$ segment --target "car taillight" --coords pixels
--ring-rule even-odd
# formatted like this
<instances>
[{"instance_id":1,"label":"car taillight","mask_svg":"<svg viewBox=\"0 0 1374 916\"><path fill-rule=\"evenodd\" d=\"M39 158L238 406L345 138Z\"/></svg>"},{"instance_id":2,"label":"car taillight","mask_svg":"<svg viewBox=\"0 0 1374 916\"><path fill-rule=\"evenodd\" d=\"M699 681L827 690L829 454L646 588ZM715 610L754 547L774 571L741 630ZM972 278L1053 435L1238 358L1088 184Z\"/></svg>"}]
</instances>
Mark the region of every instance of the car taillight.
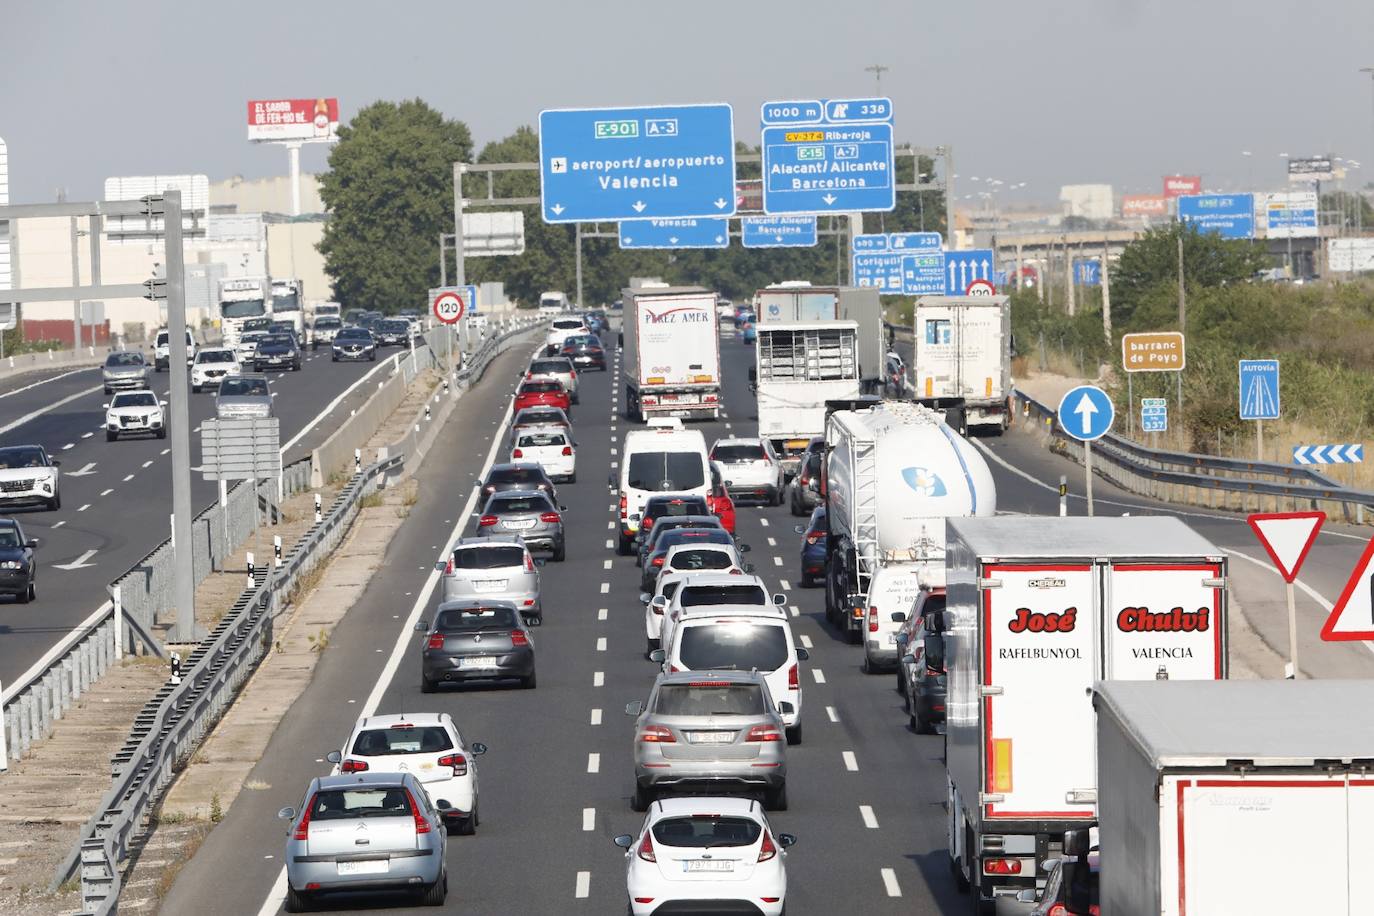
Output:
<instances>
[{"instance_id":1,"label":"car taillight","mask_svg":"<svg viewBox=\"0 0 1374 916\"><path fill-rule=\"evenodd\" d=\"M682 670L675 665L669 664L669 673L677 673Z\"/></svg>"},{"instance_id":2,"label":"car taillight","mask_svg":"<svg viewBox=\"0 0 1374 916\"><path fill-rule=\"evenodd\" d=\"M443 633L433 633L428 637L427 646L428 649L440 649L444 648L446 638Z\"/></svg>"},{"instance_id":3,"label":"car taillight","mask_svg":"<svg viewBox=\"0 0 1374 916\"><path fill-rule=\"evenodd\" d=\"M641 731L639 737L640 741L646 743L676 743L676 740L671 730L665 726L647 725Z\"/></svg>"},{"instance_id":4,"label":"car taillight","mask_svg":"<svg viewBox=\"0 0 1374 916\"><path fill-rule=\"evenodd\" d=\"M627 512L627 498L624 494L619 497L619 513L623 518Z\"/></svg>"},{"instance_id":5,"label":"car taillight","mask_svg":"<svg viewBox=\"0 0 1374 916\"><path fill-rule=\"evenodd\" d=\"M454 570L453 559L449 558L446 563L444 571L446 575L452 575Z\"/></svg>"},{"instance_id":6,"label":"car taillight","mask_svg":"<svg viewBox=\"0 0 1374 916\"><path fill-rule=\"evenodd\" d=\"M664 557L658 556L660 557L654 557L651 562L651 565L655 567L662 567L664 562Z\"/></svg>"},{"instance_id":7,"label":"car taillight","mask_svg":"<svg viewBox=\"0 0 1374 916\"><path fill-rule=\"evenodd\" d=\"M1047 911L1047 916L1069 916L1069 912L1062 903L1056 903Z\"/></svg>"},{"instance_id":8,"label":"car taillight","mask_svg":"<svg viewBox=\"0 0 1374 916\"><path fill-rule=\"evenodd\" d=\"M643 840L638 849L638 856L643 860L649 862L656 862L656 857L654 851L650 832L646 830Z\"/></svg>"},{"instance_id":9,"label":"car taillight","mask_svg":"<svg viewBox=\"0 0 1374 916\"><path fill-rule=\"evenodd\" d=\"M422 812L410 790L406 787L405 792L415 824L415 831L417 835L431 833L431 824Z\"/></svg>"},{"instance_id":10,"label":"car taillight","mask_svg":"<svg viewBox=\"0 0 1374 916\"><path fill-rule=\"evenodd\" d=\"M368 771L370 767L366 761L351 759L345 759L340 766L340 772L345 774Z\"/></svg>"},{"instance_id":11,"label":"car taillight","mask_svg":"<svg viewBox=\"0 0 1374 916\"><path fill-rule=\"evenodd\" d=\"M571 456L573 453L571 446L564 446L561 452L562 456Z\"/></svg>"},{"instance_id":12,"label":"car taillight","mask_svg":"<svg viewBox=\"0 0 1374 916\"><path fill-rule=\"evenodd\" d=\"M556 512L545 512L540 515L540 521L547 523L556 523L561 521L561 516Z\"/></svg>"},{"instance_id":13,"label":"car taillight","mask_svg":"<svg viewBox=\"0 0 1374 916\"><path fill-rule=\"evenodd\" d=\"M308 830L312 811L317 800L317 794L313 794L305 807L300 820L295 829L293 835L293 839L303 841L308 840Z\"/></svg>"},{"instance_id":14,"label":"car taillight","mask_svg":"<svg viewBox=\"0 0 1374 916\"><path fill-rule=\"evenodd\" d=\"M788 675L788 689L799 689L799 664L794 664L789 668Z\"/></svg>"},{"instance_id":15,"label":"car taillight","mask_svg":"<svg viewBox=\"0 0 1374 916\"><path fill-rule=\"evenodd\" d=\"M745 739L746 742L777 742L781 741L783 737L775 726L766 724L752 726L747 733Z\"/></svg>"},{"instance_id":16,"label":"car taillight","mask_svg":"<svg viewBox=\"0 0 1374 916\"><path fill-rule=\"evenodd\" d=\"M641 524L641 528L647 531L648 529L652 528L655 521L653 517L648 517L643 520Z\"/></svg>"},{"instance_id":17,"label":"car taillight","mask_svg":"<svg viewBox=\"0 0 1374 916\"><path fill-rule=\"evenodd\" d=\"M763 834L763 839L757 861L762 862L770 860L777 855L777 849L772 840L769 832L766 829Z\"/></svg>"},{"instance_id":18,"label":"car taillight","mask_svg":"<svg viewBox=\"0 0 1374 916\"><path fill-rule=\"evenodd\" d=\"M497 516L493 515L483 515L479 520L479 527L487 527L494 526L498 520Z\"/></svg>"},{"instance_id":19,"label":"car taillight","mask_svg":"<svg viewBox=\"0 0 1374 916\"><path fill-rule=\"evenodd\" d=\"M526 552L524 556L524 564L526 572L532 572L536 569L531 553Z\"/></svg>"},{"instance_id":20,"label":"car taillight","mask_svg":"<svg viewBox=\"0 0 1374 916\"><path fill-rule=\"evenodd\" d=\"M867 620L869 632L876 632L879 630L878 615L878 609L874 606L870 606L868 610L868 618Z\"/></svg>"},{"instance_id":21,"label":"car taillight","mask_svg":"<svg viewBox=\"0 0 1374 916\"><path fill-rule=\"evenodd\" d=\"M817 534L806 535L805 541L807 545L813 546L821 541L823 535Z\"/></svg>"},{"instance_id":22,"label":"car taillight","mask_svg":"<svg viewBox=\"0 0 1374 916\"><path fill-rule=\"evenodd\" d=\"M462 754L447 755L438 759L437 765L452 767L452 774L454 777L467 775L467 762L466 757Z\"/></svg>"},{"instance_id":23,"label":"car taillight","mask_svg":"<svg viewBox=\"0 0 1374 916\"><path fill-rule=\"evenodd\" d=\"M994 875L1019 875L1021 871L1021 863L1019 859L990 858L983 861L983 869L985 874Z\"/></svg>"},{"instance_id":24,"label":"car taillight","mask_svg":"<svg viewBox=\"0 0 1374 916\"><path fill-rule=\"evenodd\" d=\"M515 630L510 632L511 646L518 647L525 647L529 645L529 641L525 633L519 630Z\"/></svg>"},{"instance_id":25,"label":"car taillight","mask_svg":"<svg viewBox=\"0 0 1374 916\"><path fill-rule=\"evenodd\" d=\"M512 452L512 458L523 458L523 451L519 448L515 448Z\"/></svg>"}]
</instances>

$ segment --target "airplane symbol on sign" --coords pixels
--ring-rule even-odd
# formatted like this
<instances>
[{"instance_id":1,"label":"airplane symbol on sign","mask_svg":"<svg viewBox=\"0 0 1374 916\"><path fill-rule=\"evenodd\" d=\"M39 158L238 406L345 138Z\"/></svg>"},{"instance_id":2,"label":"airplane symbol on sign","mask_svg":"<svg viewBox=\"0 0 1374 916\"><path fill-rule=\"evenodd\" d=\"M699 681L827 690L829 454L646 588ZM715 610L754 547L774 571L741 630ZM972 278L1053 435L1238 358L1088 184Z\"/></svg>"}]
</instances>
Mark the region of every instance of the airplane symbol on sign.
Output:
<instances>
[{"instance_id":1,"label":"airplane symbol on sign","mask_svg":"<svg viewBox=\"0 0 1374 916\"><path fill-rule=\"evenodd\" d=\"M553 174L563 174L567 172L567 160L563 157L553 157L550 162L550 172Z\"/></svg>"}]
</instances>

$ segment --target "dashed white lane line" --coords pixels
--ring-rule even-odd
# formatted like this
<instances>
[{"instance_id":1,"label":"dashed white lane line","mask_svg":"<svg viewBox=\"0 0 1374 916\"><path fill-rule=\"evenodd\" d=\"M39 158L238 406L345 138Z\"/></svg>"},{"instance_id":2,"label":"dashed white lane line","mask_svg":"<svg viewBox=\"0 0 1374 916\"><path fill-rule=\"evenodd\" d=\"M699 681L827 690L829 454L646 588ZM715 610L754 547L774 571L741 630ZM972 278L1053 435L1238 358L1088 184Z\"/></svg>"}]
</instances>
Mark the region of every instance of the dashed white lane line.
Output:
<instances>
[{"instance_id":1,"label":"dashed white lane line","mask_svg":"<svg viewBox=\"0 0 1374 916\"><path fill-rule=\"evenodd\" d=\"M593 687L600 687L604 686L605 678L604 672L600 671L595 671L593 678Z\"/></svg>"},{"instance_id":2,"label":"dashed white lane line","mask_svg":"<svg viewBox=\"0 0 1374 916\"><path fill-rule=\"evenodd\" d=\"M92 432L89 432L82 434L81 438L86 439L90 438L95 434Z\"/></svg>"},{"instance_id":3,"label":"dashed white lane line","mask_svg":"<svg viewBox=\"0 0 1374 916\"><path fill-rule=\"evenodd\" d=\"M798 606L789 606L789 611L792 617L799 617L800 612Z\"/></svg>"},{"instance_id":4,"label":"dashed white lane line","mask_svg":"<svg viewBox=\"0 0 1374 916\"><path fill-rule=\"evenodd\" d=\"M610 464L610 468L613 469L617 469L618 467L618 462L613 460Z\"/></svg>"},{"instance_id":5,"label":"dashed white lane line","mask_svg":"<svg viewBox=\"0 0 1374 916\"><path fill-rule=\"evenodd\" d=\"M830 722L835 723L839 723L837 712L833 706L825 706L827 716Z\"/></svg>"},{"instance_id":6,"label":"dashed white lane line","mask_svg":"<svg viewBox=\"0 0 1374 916\"><path fill-rule=\"evenodd\" d=\"M595 808L584 808L582 811L582 827L583 831L591 831L595 829Z\"/></svg>"},{"instance_id":7,"label":"dashed white lane line","mask_svg":"<svg viewBox=\"0 0 1374 916\"><path fill-rule=\"evenodd\" d=\"M826 679L823 670L819 668L812 668L811 671L814 679L817 684L826 684Z\"/></svg>"},{"instance_id":8,"label":"dashed white lane line","mask_svg":"<svg viewBox=\"0 0 1374 916\"><path fill-rule=\"evenodd\" d=\"M798 637L804 648L810 649L813 648L813 643L810 637L806 634L802 634Z\"/></svg>"},{"instance_id":9,"label":"dashed white lane line","mask_svg":"<svg viewBox=\"0 0 1374 916\"><path fill-rule=\"evenodd\" d=\"M760 517L759 520L760 525L764 527L769 527L769 522L767 518Z\"/></svg>"},{"instance_id":10,"label":"dashed white lane line","mask_svg":"<svg viewBox=\"0 0 1374 916\"><path fill-rule=\"evenodd\" d=\"M600 754L596 752L592 752L588 753L587 771L590 775L599 773L600 767Z\"/></svg>"},{"instance_id":11,"label":"dashed white lane line","mask_svg":"<svg viewBox=\"0 0 1374 916\"><path fill-rule=\"evenodd\" d=\"M616 511L617 507L616 503L612 503L608 505L608 511L612 511L612 512Z\"/></svg>"},{"instance_id":12,"label":"dashed white lane line","mask_svg":"<svg viewBox=\"0 0 1374 916\"><path fill-rule=\"evenodd\" d=\"M611 446L613 447L610 447L610 454L613 455L618 454L617 449L615 446Z\"/></svg>"},{"instance_id":13,"label":"dashed white lane line","mask_svg":"<svg viewBox=\"0 0 1374 916\"><path fill-rule=\"evenodd\" d=\"M58 528L66 524L66 520L62 520L55 523L51 526L52 530Z\"/></svg>"},{"instance_id":14,"label":"dashed white lane line","mask_svg":"<svg viewBox=\"0 0 1374 916\"><path fill-rule=\"evenodd\" d=\"M153 464L153 460L148 460L143 463L141 467L145 469L149 467Z\"/></svg>"},{"instance_id":15,"label":"dashed white lane line","mask_svg":"<svg viewBox=\"0 0 1374 916\"><path fill-rule=\"evenodd\" d=\"M613 530L615 527L615 520L610 520L607 524L608 530Z\"/></svg>"},{"instance_id":16,"label":"dashed white lane line","mask_svg":"<svg viewBox=\"0 0 1374 916\"><path fill-rule=\"evenodd\" d=\"M604 621L608 619L608 608L598 608L598 621Z\"/></svg>"},{"instance_id":17,"label":"dashed white lane line","mask_svg":"<svg viewBox=\"0 0 1374 916\"><path fill-rule=\"evenodd\" d=\"M842 752L842 757L846 770L853 772L858 772L858 766L857 761L853 752L847 750Z\"/></svg>"},{"instance_id":18,"label":"dashed white lane line","mask_svg":"<svg viewBox=\"0 0 1374 916\"><path fill-rule=\"evenodd\" d=\"M860 814L864 824L869 829L877 829L879 825L872 807L868 805L859 805Z\"/></svg>"},{"instance_id":19,"label":"dashed white lane line","mask_svg":"<svg viewBox=\"0 0 1374 916\"><path fill-rule=\"evenodd\" d=\"M773 537L769 536L767 539L768 545L771 547L776 547L777 545L776 541Z\"/></svg>"},{"instance_id":20,"label":"dashed white lane line","mask_svg":"<svg viewBox=\"0 0 1374 916\"><path fill-rule=\"evenodd\" d=\"M590 716L590 724L593 726L600 726L602 723L602 710L599 708L592 708Z\"/></svg>"},{"instance_id":21,"label":"dashed white lane line","mask_svg":"<svg viewBox=\"0 0 1374 916\"><path fill-rule=\"evenodd\" d=\"M69 450L75 447L75 443L66 443L62 448L62 450Z\"/></svg>"},{"instance_id":22,"label":"dashed white lane line","mask_svg":"<svg viewBox=\"0 0 1374 916\"><path fill-rule=\"evenodd\" d=\"M76 510L79 512L83 512L90 508L90 504L84 504Z\"/></svg>"},{"instance_id":23,"label":"dashed white lane line","mask_svg":"<svg viewBox=\"0 0 1374 916\"><path fill-rule=\"evenodd\" d=\"M168 448L166 449L161 450L160 455L165 456L169 454L170 453L170 449Z\"/></svg>"},{"instance_id":24,"label":"dashed white lane line","mask_svg":"<svg viewBox=\"0 0 1374 916\"><path fill-rule=\"evenodd\" d=\"M728 430L732 429L732 424L728 422L724 423L724 428Z\"/></svg>"},{"instance_id":25,"label":"dashed white lane line","mask_svg":"<svg viewBox=\"0 0 1374 916\"><path fill-rule=\"evenodd\" d=\"M895 871L891 868L883 868L880 872L886 892L888 897L901 897L901 891L896 878Z\"/></svg>"},{"instance_id":26,"label":"dashed white lane line","mask_svg":"<svg viewBox=\"0 0 1374 916\"><path fill-rule=\"evenodd\" d=\"M100 493L101 497L107 496L114 491L112 488L107 488Z\"/></svg>"},{"instance_id":27,"label":"dashed white lane line","mask_svg":"<svg viewBox=\"0 0 1374 916\"><path fill-rule=\"evenodd\" d=\"M605 543L606 549L614 549L614 541L611 539L607 539Z\"/></svg>"},{"instance_id":28,"label":"dashed white lane line","mask_svg":"<svg viewBox=\"0 0 1374 916\"><path fill-rule=\"evenodd\" d=\"M135 474L130 474L123 477L123 482L129 482L134 478Z\"/></svg>"},{"instance_id":29,"label":"dashed white lane line","mask_svg":"<svg viewBox=\"0 0 1374 916\"><path fill-rule=\"evenodd\" d=\"M781 557L775 556L771 559L773 559L775 566L779 567L783 566L783 561Z\"/></svg>"},{"instance_id":30,"label":"dashed white lane line","mask_svg":"<svg viewBox=\"0 0 1374 916\"><path fill-rule=\"evenodd\" d=\"M608 594L610 586L608 582L604 582L600 584L600 594Z\"/></svg>"},{"instance_id":31,"label":"dashed white lane line","mask_svg":"<svg viewBox=\"0 0 1374 916\"><path fill-rule=\"evenodd\" d=\"M790 591L791 587L790 583L785 579L780 580L780 585L783 591Z\"/></svg>"},{"instance_id":32,"label":"dashed white lane line","mask_svg":"<svg viewBox=\"0 0 1374 916\"><path fill-rule=\"evenodd\" d=\"M596 651L601 652L605 652L607 649L607 637L598 637L596 644Z\"/></svg>"},{"instance_id":33,"label":"dashed white lane line","mask_svg":"<svg viewBox=\"0 0 1374 916\"><path fill-rule=\"evenodd\" d=\"M608 570L612 569L613 565L613 561L609 559L603 560L603 569Z\"/></svg>"},{"instance_id":34,"label":"dashed white lane line","mask_svg":"<svg viewBox=\"0 0 1374 916\"><path fill-rule=\"evenodd\" d=\"M589 897L590 889L590 872L586 871L578 871L576 878L576 884L575 897L580 899Z\"/></svg>"}]
</instances>

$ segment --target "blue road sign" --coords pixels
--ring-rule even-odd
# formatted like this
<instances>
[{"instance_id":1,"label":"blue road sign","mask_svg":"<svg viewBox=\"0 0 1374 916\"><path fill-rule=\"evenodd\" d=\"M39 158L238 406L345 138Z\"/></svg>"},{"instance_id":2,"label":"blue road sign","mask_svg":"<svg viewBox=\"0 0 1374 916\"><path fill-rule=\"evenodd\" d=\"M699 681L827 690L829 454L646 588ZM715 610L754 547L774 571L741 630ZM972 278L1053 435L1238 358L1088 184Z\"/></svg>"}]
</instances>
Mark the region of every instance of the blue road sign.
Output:
<instances>
[{"instance_id":1,"label":"blue road sign","mask_svg":"<svg viewBox=\"0 0 1374 916\"><path fill-rule=\"evenodd\" d=\"M943 239L940 233L932 232L910 232L908 233L889 233L886 237L888 241L888 250L915 253L939 252L942 248Z\"/></svg>"},{"instance_id":2,"label":"blue road sign","mask_svg":"<svg viewBox=\"0 0 1374 916\"><path fill-rule=\"evenodd\" d=\"M909 256L901 253L883 252L854 252L851 261L851 273L853 285L863 287L876 287L882 292L895 295L903 293L903 261Z\"/></svg>"},{"instance_id":3,"label":"blue road sign","mask_svg":"<svg viewBox=\"0 0 1374 916\"><path fill-rule=\"evenodd\" d=\"M743 248L806 247L813 247L818 244L817 223L815 216L747 217L741 219Z\"/></svg>"},{"instance_id":4,"label":"blue road sign","mask_svg":"<svg viewBox=\"0 0 1374 916\"><path fill-rule=\"evenodd\" d=\"M1276 359L1239 360L1239 398L1240 420L1269 420L1278 419L1280 415L1280 361Z\"/></svg>"},{"instance_id":5,"label":"blue road sign","mask_svg":"<svg viewBox=\"0 0 1374 916\"><path fill-rule=\"evenodd\" d=\"M1141 404L1141 427L1143 432L1166 432L1168 428L1168 419L1167 398L1143 398Z\"/></svg>"},{"instance_id":6,"label":"blue road sign","mask_svg":"<svg viewBox=\"0 0 1374 916\"><path fill-rule=\"evenodd\" d=\"M1303 465L1320 464L1363 463L1363 444L1325 444L1323 445L1295 446L1293 450L1293 460L1295 464Z\"/></svg>"},{"instance_id":7,"label":"blue road sign","mask_svg":"<svg viewBox=\"0 0 1374 916\"><path fill-rule=\"evenodd\" d=\"M944 253L945 265L945 295L956 296L963 296L969 284L976 280L992 281L993 273L994 255L992 249L973 249L965 251L948 251Z\"/></svg>"},{"instance_id":8,"label":"blue road sign","mask_svg":"<svg viewBox=\"0 0 1374 916\"><path fill-rule=\"evenodd\" d=\"M1269 238L1314 237L1320 232L1317 208L1317 196L1315 192L1291 192L1270 195L1264 207L1266 233Z\"/></svg>"},{"instance_id":9,"label":"blue road sign","mask_svg":"<svg viewBox=\"0 0 1374 916\"><path fill-rule=\"evenodd\" d=\"M1002 290L1007 287L1009 280L1009 273L1005 270L995 270L993 282L997 289Z\"/></svg>"},{"instance_id":10,"label":"blue road sign","mask_svg":"<svg viewBox=\"0 0 1374 916\"><path fill-rule=\"evenodd\" d=\"M943 295L945 291L945 256L943 252L938 251L907 254L902 257L902 293L906 295Z\"/></svg>"},{"instance_id":11,"label":"blue road sign","mask_svg":"<svg viewBox=\"0 0 1374 916\"><path fill-rule=\"evenodd\" d=\"M619 248L627 249L729 248L729 219L693 218L620 221L619 226Z\"/></svg>"},{"instance_id":12,"label":"blue road sign","mask_svg":"<svg viewBox=\"0 0 1374 916\"><path fill-rule=\"evenodd\" d=\"M785 214L894 210L895 204L895 170L893 154L893 113L890 99L854 99L846 100L812 100L765 103L761 109L762 135L763 209L768 215Z\"/></svg>"},{"instance_id":13,"label":"blue road sign","mask_svg":"<svg viewBox=\"0 0 1374 916\"><path fill-rule=\"evenodd\" d=\"M852 236L851 247L852 252L876 252L889 250L889 236L885 234L867 234Z\"/></svg>"},{"instance_id":14,"label":"blue road sign","mask_svg":"<svg viewBox=\"0 0 1374 916\"><path fill-rule=\"evenodd\" d=\"M459 294L464 303L464 315L479 315L478 286L470 284L459 288Z\"/></svg>"},{"instance_id":15,"label":"blue road sign","mask_svg":"<svg viewBox=\"0 0 1374 916\"><path fill-rule=\"evenodd\" d=\"M1098 387L1090 385L1080 385L1067 392L1059 404L1058 417L1061 428L1070 436L1081 441L1090 441L1100 438L1110 430L1114 417L1114 405L1107 393Z\"/></svg>"},{"instance_id":16,"label":"blue road sign","mask_svg":"<svg viewBox=\"0 0 1374 916\"><path fill-rule=\"evenodd\" d=\"M1101 266L1099 261L1092 259L1084 259L1074 261L1074 279L1076 285L1085 286L1101 286Z\"/></svg>"},{"instance_id":17,"label":"blue road sign","mask_svg":"<svg viewBox=\"0 0 1374 916\"><path fill-rule=\"evenodd\" d=\"M854 236L852 243L852 274L855 286L876 286L888 294L925 295L944 293L942 238L939 233L927 232L861 235Z\"/></svg>"},{"instance_id":18,"label":"blue road sign","mask_svg":"<svg viewBox=\"0 0 1374 916\"><path fill-rule=\"evenodd\" d=\"M1225 238L1237 238L1248 239L1254 237L1254 194L1229 194L1225 195L1181 195L1177 200L1179 218L1183 223L1194 225L1202 232L1213 232Z\"/></svg>"},{"instance_id":19,"label":"blue road sign","mask_svg":"<svg viewBox=\"0 0 1374 916\"><path fill-rule=\"evenodd\" d=\"M719 217L734 215L736 198L734 140L732 110L727 104L550 110L541 112L539 122L542 215L547 223L611 221L654 218Z\"/></svg>"}]
</instances>

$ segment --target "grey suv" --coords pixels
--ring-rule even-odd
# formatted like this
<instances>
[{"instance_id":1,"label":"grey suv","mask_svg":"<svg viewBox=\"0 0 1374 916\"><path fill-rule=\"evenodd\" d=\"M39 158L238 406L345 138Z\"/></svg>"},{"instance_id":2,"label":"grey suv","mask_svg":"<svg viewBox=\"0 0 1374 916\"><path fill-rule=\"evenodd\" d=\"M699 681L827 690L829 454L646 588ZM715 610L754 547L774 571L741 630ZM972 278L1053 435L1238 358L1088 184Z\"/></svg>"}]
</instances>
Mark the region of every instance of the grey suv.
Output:
<instances>
[{"instance_id":1,"label":"grey suv","mask_svg":"<svg viewBox=\"0 0 1374 916\"><path fill-rule=\"evenodd\" d=\"M488 499L480 515L476 532L476 538L520 538L529 548L549 551L556 562L565 560L565 532L561 513L564 507L556 505L548 495L538 490L508 490L494 493Z\"/></svg>"},{"instance_id":2,"label":"grey suv","mask_svg":"<svg viewBox=\"0 0 1374 916\"><path fill-rule=\"evenodd\" d=\"M436 569L443 573L443 600L510 601L527 621L536 625L542 622L542 606L540 598L540 576L536 564L525 543L515 536L464 538L455 545L449 557L436 563Z\"/></svg>"}]
</instances>

